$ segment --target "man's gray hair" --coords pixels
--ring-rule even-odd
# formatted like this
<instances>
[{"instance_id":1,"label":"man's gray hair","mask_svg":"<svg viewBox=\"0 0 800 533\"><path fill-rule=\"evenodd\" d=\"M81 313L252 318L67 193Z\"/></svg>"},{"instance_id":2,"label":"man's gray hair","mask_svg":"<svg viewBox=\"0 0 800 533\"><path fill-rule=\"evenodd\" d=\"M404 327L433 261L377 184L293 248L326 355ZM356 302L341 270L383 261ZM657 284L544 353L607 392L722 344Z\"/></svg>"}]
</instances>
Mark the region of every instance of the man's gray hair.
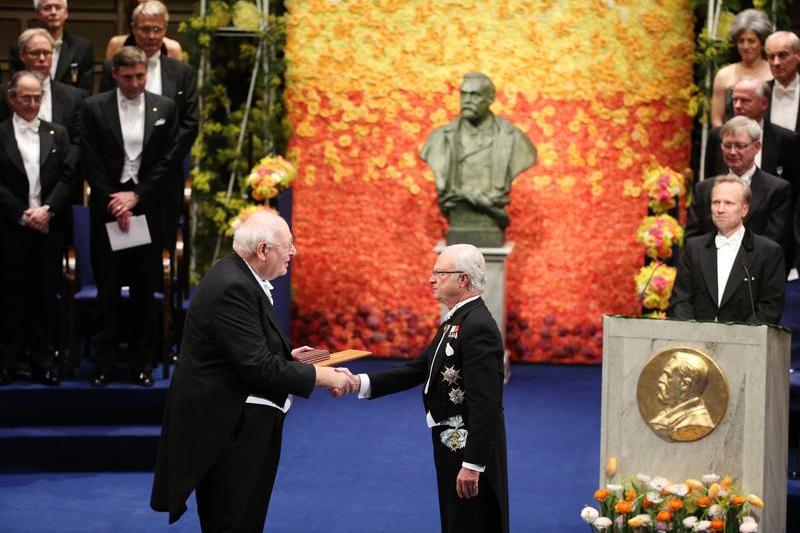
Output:
<instances>
[{"instance_id":1,"label":"man's gray hair","mask_svg":"<svg viewBox=\"0 0 800 533\"><path fill-rule=\"evenodd\" d=\"M276 235L276 224L272 223L255 223L248 219L244 221L235 229L233 239L233 248L235 252L243 258L251 256L255 254L258 243L262 242L275 243ZM260 213L252 215L250 217L260 217Z\"/></svg>"},{"instance_id":2,"label":"man's gray hair","mask_svg":"<svg viewBox=\"0 0 800 533\"><path fill-rule=\"evenodd\" d=\"M34 9L38 10L41 0L33 0ZM64 4L65 8L68 7L68 1L66 0L62 0L63 4Z\"/></svg>"},{"instance_id":3,"label":"man's gray hair","mask_svg":"<svg viewBox=\"0 0 800 533\"><path fill-rule=\"evenodd\" d=\"M754 84L756 96L760 99L766 99L770 98L771 94L771 88L768 82L762 81L750 76L744 76L735 83L734 83L733 87L734 91L738 85L743 84Z\"/></svg>"},{"instance_id":4,"label":"man's gray hair","mask_svg":"<svg viewBox=\"0 0 800 533\"><path fill-rule=\"evenodd\" d=\"M41 88L42 88L45 78L40 72L36 71L17 71L12 77L9 83L7 91L11 94L16 96L17 91L20 80L26 77L31 77L37 80Z\"/></svg>"},{"instance_id":5,"label":"man's gray hair","mask_svg":"<svg viewBox=\"0 0 800 533\"><path fill-rule=\"evenodd\" d=\"M748 30L753 31L756 35L763 47L767 38L773 31L773 26L767 15L762 11L755 9L746 9L737 15L730 31L731 39L735 45L742 33Z\"/></svg>"},{"instance_id":6,"label":"man's gray hair","mask_svg":"<svg viewBox=\"0 0 800 533\"><path fill-rule=\"evenodd\" d=\"M727 135L735 135L737 131L744 129L747 133L752 143L761 139L762 130L758 123L748 117L742 116L736 116L727 121L720 129L720 139Z\"/></svg>"},{"instance_id":7,"label":"man's gray hair","mask_svg":"<svg viewBox=\"0 0 800 533\"><path fill-rule=\"evenodd\" d=\"M20 52L27 52L27 45L30 40L35 37L43 37L51 44L51 50L54 45L54 40L50 33L45 28L29 28L22 32L18 38L17 43Z\"/></svg>"},{"instance_id":8,"label":"man's gray hair","mask_svg":"<svg viewBox=\"0 0 800 533\"><path fill-rule=\"evenodd\" d=\"M157 0L147 0L147 1L140 3L133 11L131 20L133 25L135 25L139 17L161 17L166 25L169 21L169 14L165 5L161 2Z\"/></svg>"},{"instance_id":9,"label":"man's gray hair","mask_svg":"<svg viewBox=\"0 0 800 533\"><path fill-rule=\"evenodd\" d=\"M767 39L767 41L783 37L788 38L790 47L794 53L800 53L800 38L794 33L790 31L776 31L770 35Z\"/></svg>"},{"instance_id":10,"label":"man's gray hair","mask_svg":"<svg viewBox=\"0 0 800 533\"><path fill-rule=\"evenodd\" d=\"M465 273L469 276L470 284L468 289L482 293L486 285L486 268L484 256L475 246L467 244L458 244L447 248L453 249L455 253L453 270L459 271Z\"/></svg>"}]
</instances>

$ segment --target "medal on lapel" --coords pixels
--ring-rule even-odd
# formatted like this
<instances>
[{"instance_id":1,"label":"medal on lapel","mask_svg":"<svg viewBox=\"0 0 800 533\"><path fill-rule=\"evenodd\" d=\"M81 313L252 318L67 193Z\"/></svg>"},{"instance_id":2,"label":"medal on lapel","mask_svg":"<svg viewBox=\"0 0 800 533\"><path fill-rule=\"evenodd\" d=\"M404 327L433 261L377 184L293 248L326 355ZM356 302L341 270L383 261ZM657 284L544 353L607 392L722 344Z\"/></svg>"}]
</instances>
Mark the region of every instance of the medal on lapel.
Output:
<instances>
[{"instance_id":1,"label":"medal on lapel","mask_svg":"<svg viewBox=\"0 0 800 533\"><path fill-rule=\"evenodd\" d=\"M449 399L453 404L458 405L464 402L465 392L458 388L456 388L449 391Z\"/></svg>"},{"instance_id":2,"label":"medal on lapel","mask_svg":"<svg viewBox=\"0 0 800 533\"><path fill-rule=\"evenodd\" d=\"M460 370L455 369L455 367L449 367L445 366L445 370L441 372L442 377L444 382L445 382L449 385L453 385L461 378L460 374Z\"/></svg>"},{"instance_id":3,"label":"medal on lapel","mask_svg":"<svg viewBox=\"0 0 800 533\"><path fill-rule=\"evenodd\" d=\"M450 338L457 338L458 333L460 329L460 325L453 325L450 330L448 336Z\"/></svg>"},{"instance_id":4,"label":"medal on lapel","mask_svg":"<svg viewBox=\"0 0 800 533\"><path fill-rule=\"evenodd\" d=\"M77 84L78 80L78 63L75 62L70 64L70 79L72 84Z\"/></svg>"}]
</instances>

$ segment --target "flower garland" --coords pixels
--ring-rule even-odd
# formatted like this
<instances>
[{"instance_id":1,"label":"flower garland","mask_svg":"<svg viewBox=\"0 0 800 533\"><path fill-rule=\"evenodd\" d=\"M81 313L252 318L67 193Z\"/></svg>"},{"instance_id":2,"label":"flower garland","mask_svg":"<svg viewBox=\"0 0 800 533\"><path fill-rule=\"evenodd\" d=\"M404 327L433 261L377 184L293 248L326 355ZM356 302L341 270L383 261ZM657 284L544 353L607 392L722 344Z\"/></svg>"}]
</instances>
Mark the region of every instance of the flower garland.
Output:
<instances>
[{"instance_id":1,"label":"flower garland","mask_svg":"<svg viewBox=\"0 0 800 533\"><path fill-rule=\"evenodd\" d=\"M686 192L684 183L685 179L683 175L675 171L668 167L658 166L654 166L646 171L643 178L643 190L648 194L649 202L649 207L655 214L662 214L676 207L677 203L677 199L684 196Z\"/></svg>"},{"instance_id":2,"label":"flower garland","mask_svg":"<svg viewBox=\"0 0 800 533\"><path fill-rule=\"evenodd\" d=\"M758 531L758 521L753 509L762 509L765 503L755 494L745 495L738 490L730 476L721 477L715 474L703 475L701 480L689 479L681 483L675 483L663 477L652 478L644 474L639 474L618 484L608 484L594 492L594 498L599 504L598 508L585 505L579 516L595 531L643 533L653 531L681 533L706 531L754 533ZM607 470L609 479L613 478L616 471L616 460L611 458Z\"/></svg>"}]
</instances>

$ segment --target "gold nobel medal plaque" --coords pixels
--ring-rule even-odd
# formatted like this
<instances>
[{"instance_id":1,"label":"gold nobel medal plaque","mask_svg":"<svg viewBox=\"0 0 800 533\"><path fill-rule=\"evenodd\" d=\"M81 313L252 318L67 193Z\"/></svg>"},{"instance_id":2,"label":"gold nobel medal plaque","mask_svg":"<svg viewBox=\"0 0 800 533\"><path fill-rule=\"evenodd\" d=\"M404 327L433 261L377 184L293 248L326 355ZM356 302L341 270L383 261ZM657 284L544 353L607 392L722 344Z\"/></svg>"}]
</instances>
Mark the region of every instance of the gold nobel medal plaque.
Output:
<instances>
[{"instance_id":1,"label":"gold nobel medal plaque","mask_svg":"<svg viewBox=\"0 0 800 533\"><path fill-rule=\"evenodd\" d=\"M637 403L643 419L653 431L666 440L684 442L699 440L711 433L725 417L729 399L729 393L727 379L715 361L699 350L687 347L679 347L665 350L655 354L645 366L640 375L637 387Z\"/></svg>"}]
</instances>

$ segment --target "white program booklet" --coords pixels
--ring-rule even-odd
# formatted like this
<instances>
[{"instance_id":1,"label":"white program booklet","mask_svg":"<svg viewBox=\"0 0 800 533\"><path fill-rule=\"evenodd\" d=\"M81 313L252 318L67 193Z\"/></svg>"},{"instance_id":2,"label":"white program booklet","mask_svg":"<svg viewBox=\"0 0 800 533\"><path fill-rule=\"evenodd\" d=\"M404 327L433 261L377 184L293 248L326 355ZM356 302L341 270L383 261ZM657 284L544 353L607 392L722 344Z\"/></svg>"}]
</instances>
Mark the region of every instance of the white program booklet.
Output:
<instances>
[{"instance_id":1,"label":"white program booklet","mask_svg":"<svg viewBox=\"0 0 800 533\"><path fill-rule=\"evenodd\" d=\"M116 221L106 223L106 227L112 251L118 251L152 243L145 214L131 217L130 224L128 232L122 232L119 227Z\"/></svg>"}]
</instances>

